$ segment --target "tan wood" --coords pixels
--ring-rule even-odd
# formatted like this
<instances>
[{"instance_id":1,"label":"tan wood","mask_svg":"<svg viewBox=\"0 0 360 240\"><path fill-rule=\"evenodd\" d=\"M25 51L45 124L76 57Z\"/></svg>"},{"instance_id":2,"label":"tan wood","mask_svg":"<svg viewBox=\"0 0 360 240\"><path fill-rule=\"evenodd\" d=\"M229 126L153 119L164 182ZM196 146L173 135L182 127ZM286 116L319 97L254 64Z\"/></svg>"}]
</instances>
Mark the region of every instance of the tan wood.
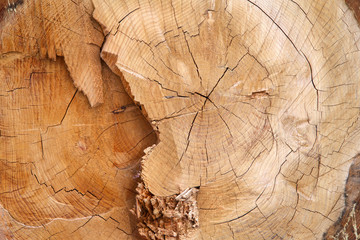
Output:
<instances>
[{"instance_id":1,"label":"tan wood","mask_svg":"<svg viewBox=\"0 0 360 240\"><path fill-rule=\"evenodd\" d=\"M342 218L332 226L329 229L325 236L325 239L330 240L330 239L335 240L359 239L360 235L359 229L360 219L360 158L358 154L355 158L351 167L350 166L349 175L346 185L346 190L345 194L346 198L346 206Z\"/></svg>"},{"instance_id":2,"label":"tan wood","mask_svg":"<svg viewBox=\"0 0 360 240\"><path fill-rule=\"evenodd\" d=\"M0 239L132 239L137 238L135 219L129 210L135 204L135 190L139 168L139 160L143 153L143 149L155 142L156 137L152 129L142 116L139 109L128 96L120 83L119 77L113 74L100 60L99 54L103 36L100 26L91 17L93 9L91 1L19 1L13 2L1 1L0 22L1 45L0 50L0 179ZM87 95L89 101L73 86L72 82ZM94 106L104 102L102 106L91 110L89 103Z\"/></svg>"},{"instance_id":3,"label":"tan wood","mask_svg":"<svg viewBox=\"0 0 360 240\"><path fill-rule=\"evenodd\" d=\"M103 65L102 75L106 92L103 106L91 109L87 100L73 85L65 64L62 58L57 58L56 62L29 57L7 58L0 61L0 76L2 80L0 84L0 143L0 239L75 239L136 239L135 217L129 211L135 203L135 190L140 159L143 154L141 150L155 142L156 136L138 109L125 92L118 77Z\"/></svg>"},{"instance_id":4,"label":"tan wood","mask_svg":"<svg viewBox=\"0 0 360 240\"><path fill-rule=\"evenodd\" d=\"M90 0L81 1L77 0L73 1L69 0L54 1L46 0L45 1L21 0L12 1L6 0L1 0L0 5L1 9L0 14L1 23L0 24L1 53L20 52L31 56L38 55L42 58L47 57L56 61L56 56L64 56L65 62L76 87L87 95L91 105L95 106L103 102L103 85L101 77L101 66L99 56L100 49L103 39L103 35L100 26L91 17L93 6Z\"/></svg>"},{"instance_id":5,"label":"tan wood","mask_svg":"<svg viewBox=\"0 0 360 240\"><path fill-rule=\"evenodd\" d=\"M197 200L200 216L199 222L202 239L270 239L274 238L297 239L319 239L331 224L339 218L344 206L344 188L350 164L360 148L358 131L359 101L359 28L352 14L343 1L121 1L94 1L95 10L94 16L104 28L107 35L102 51L102 56L112 69L117 69L121 71L135 101L143 105L149 120L159 133L159 144L144 158L142 176L145 184L154 195L163 196L180 193L186 188L200 186Z\"/></svg>"},{"instance_id":6,"label":"tan wood","mask_svg":"<svg viewBox=\"0 0 360 240\"><path fill-rule=\"evenodd\" d=\"M360 30L352 12L342 0L319 1L291 0L221 0L207 1L63 0L59 1L19 0L11 2L0 0L0 239L139 239L140 235L150 239L275 239L354 239L358 234L359 190L358 171L359 138ZM356 1L346 1L358 17Z\"/></svg>"}]
</instances>

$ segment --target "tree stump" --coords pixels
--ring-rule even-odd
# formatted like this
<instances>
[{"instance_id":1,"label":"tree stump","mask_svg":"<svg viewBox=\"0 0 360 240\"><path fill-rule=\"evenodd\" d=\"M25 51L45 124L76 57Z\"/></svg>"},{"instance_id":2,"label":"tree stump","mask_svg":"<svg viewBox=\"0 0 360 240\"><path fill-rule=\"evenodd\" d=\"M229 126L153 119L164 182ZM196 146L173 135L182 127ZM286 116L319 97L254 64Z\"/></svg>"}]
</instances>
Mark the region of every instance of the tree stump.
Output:
<instances>
[{"instance_id":1,"label":"tree stump","mask_svg":"<svg viewBox=\"0 0 360 240\"><path fill-rule=\"evenodd\" d=\"M1 40L0 75L3 79L0 89L0 137L1 145L0 198L2 223L0 234L7 239L180 239L358 239L357 220L359 208L358 156L360 148L359 100L360 32L359 25L344 0L321 1L281 0L166 1L99 0L59 1L18 1L9 4L5 2L1 5ZM348 1L349 7L358 6L354 1Z\"/></svg>"}]
</instances>

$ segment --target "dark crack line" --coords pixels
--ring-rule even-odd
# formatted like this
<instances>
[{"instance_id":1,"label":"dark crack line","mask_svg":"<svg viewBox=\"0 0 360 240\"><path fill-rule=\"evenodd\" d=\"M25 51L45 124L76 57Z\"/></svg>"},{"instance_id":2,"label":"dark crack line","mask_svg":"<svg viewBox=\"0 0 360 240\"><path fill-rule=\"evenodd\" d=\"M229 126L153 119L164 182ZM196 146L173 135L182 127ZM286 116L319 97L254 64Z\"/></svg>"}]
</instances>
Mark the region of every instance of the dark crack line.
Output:
<instances>
[{"instance_id":1,"label":"dark crack line","mask_svg":"<svg viewBox=\"0 0 360 240\"><path fill-rule=\"evenodd\" d=\"M51 72L31 72L29 78L24 80L29 80L29 85L27 87L23 86L8 90L5 92L13 92L17 90L27 89L30 88L33 75L36 74L44 74L53 73Z\"/></svg>"},{"instance_id":2,"label":"dark crack line","mask_svg":"<svg viewBox=\"0 0 360 240\"><path fill-rule=\"evenodd\" d=\"M223 106L220 107L224 109L237 118L242 122L245 124L247 123L241 118L237 115L225 107Z\"/></svg>"},{"instance_id":3,"label":"dark crack line","mask_svg":"<svg viewBox=\"0 0 360 240\"><path fill-rule=\"evenodd\" d=\"M270 17L262 8L253 2L249 0L246 0L250 3L257 8L267 16L280 30L290 42L299 54L303 56L307 62L309 66L311 75L311 81L316 91L317 95L317 110L319 110L319 98L318 89L317 89L315 84L313 78L312 66L311 66L310 62L304 53L297 48L295 44L289 36L285 32L275 20Z\"/></svg>"},{"instance_id":4,"label":"dark crack line","mask_svg":"<svg viewBox=\"0 0 360 240\"><path fill-rule=\"evenodd\" d=\"M189 96L177 95L179 96L168 95L163 97L166 99L179 98L191 98Z\"/></svg>"},{"instance_id":5,"label":"dark crack line","mask_svg":"<svg viewBox=\"0 0 360 240\"><path fill-rule=\"evenodd\" d=\"M133 235L129 233L128 233L124 230L117 226L116 229L117 229L129 236Z\"/></svg>"},{"instance_id":6,"label":"dark crack line","mask_svg":"<svg viewBox=\"0 0 360 240\"><path fill-rule=\"evenodd\" d=\"M197 112L191 124L191 126L188 133L187 139L187 143L186 147L181 156L179 160L175 166L177 166L182 160L184 156L188 149L190 142L190 138L193 127L199 113L200 112Z\"/></svg>"},{"instance_id":7,"label":"dark crack line","mask_svg":"<svg viewBox=\"0 0 360 240\"><path fill-rule=\"evenodd\" d=\"M45 74L54 73L52 72L31 72L29 78L25 80L29 80L31 82L33 75L38 74Z\"/></svg>"},{"instance_id":8,"label":"dark crack line","mask_svg":"<svg viewBox=\"0 0 360 240\"><path fill-rule=\"evenodd\" d=\"M36 17L42 21L42 19L43 19L51 23L64 29L69 31L70 32L79 36L83 36L85 35L75 31L69 27L64 26L61 22L62 21L54 21L45 17L43 14L42 17L36 16Z\"/></svg>"},{"instance_id":9,"label":"dark crack line","mask_svg":"<svg viewBox=\"0 0 360 240\"><path fill-rule=\"evenodd\" d=\"M40 133L40 139L41 147L42 155L42 159L45 160L44 148L43 139L41 132Z\"/></svg>"},{"instance_id":10,"label":"dark crack line","mask_svg":"<svg viewBox=\"0 0 360 240\"><path fill-rule=\"evenodd\" d=\"M271 113L266 112L266 108L265 111L261 111L261 109L256 108L252 103L251 105L251 100L253 100L253 99L249 98L251 99L247 98L249 99L239 100L241 101L236 101L226 104L221 105L224 106L229 106L240 103L246 105L250 106L252 108L257 112L264 115L271 115ZM250 100L249 102L245 101L246 100ZM245 97L247 97L246 95Z\"/></svg>"},{"instance_id":11,"label":"dark crack line","mask_svg":"<svg viewBox=\"0 0 360 240\"><path fill-rule=\"evenodd\" d=\"M26 186L22 186L24 187L19 187L19 188L8 191L2 192L0 192L0 195L14 193L26 188Z\"/></svg>"},{"instance_id":12,"label":"dark crack line","mask_svg":"<svg viewBox=\"0 0 360 240\"><path fill-rule=\"evenodd\" d=\"M266 151L268 150L266 149L262 150L256 157L254 157L252 155L253 159L250 164L250 165L245 172L238 176L240 178L241 178L248 173L248 172L251 168L254 163L260 156L260 155ZM248 152L251 150L249 149L247 152ZM252 146L251 148L253 148Z\"/></svg>"},{"instance_id":13,"label":"dark crack line","mask_svg":"<svg viewBox=\"0 0 360 240\"><path fill-rule=\"evenodd\" d=\"M164 120L167 120L179 117L195 114L201 111L197 111L185 113L174 115L174 114L182 111L188 107L184 107L186 108L183 108L178 111L171 114L170 115L160 119L154 119L151 121L160 122ZM196 103L189 106L190 107L191 107L195 105Z\"/></svg>"},{"instance_id":14,"label":"dark crack line","mask_svg":"<svg viewBox=\"0 0 360 240\"><path fill-rule=\"evenodd\" d=\"M64 230L60 231L59 231L52 234L46 239L49 240L56 235L62 233L66 231Z\"/></svg>"},{"instance_id":15,"label":"dark crack line","mask_svg":"<svg viewBox=\"0 0 360 240\"><path fill-rule=\"evenodd\" d=\"M185 113L174 115L175 114L180 112L197 104L197 102L183 108L170 114L165 117L158 119L154 119L151 121L160 122L164 120L167 120L179 117L190 115L202 112L206 112L214 110L220 108L210 99L208 99L210 103L212 103L215 107L216 108L204 109L205 105L205 101L204 103L200 110L196 110L192 112ZM200 96L205 97L205 96L200 94L196 92L195 94ZM190 92L189 92L187 93L194 94Z\"/></svg>"},{"instance_id":16,"label":"dark crack line","mask_svg":"<svg viewBox=\"0 0 360 240\"><path fill-rule=\"evenodd\" d=\"M207 146L207 142L209 130L209 128L206 128L205 142L204 146L205 148L205 152L206 156L207 166L205 166L206 176L206 181L208 178L208 168L210 161L209 163L209 158ZM200 184L198 185L202 186L202 172L201 170L200 179ZM207 124L209 127L209 119L207 119Z\"/></svg>"},{"instance_id":17,"label":"dark crack line","mask_svg":"<svg viewBox=\"0 0 360 240\"><path fill-rule=\"evenodd\" d=\"M183 76L176 72L166 64L165 63L161 57L160 60L166 68L174 74L182 78L183 78Z\"/></svg>"},{"instance_id":18,"label":"dark crack line","mask_svg":"<svg viewBox=\"0 0 360 240\"><path fill-rule=\"evenodd\" d=\"M136 11L140 9L140 7L139 7L137 8L136 8L128 13L121 19L118 21L118 25L116 30L114 34L112 35L114 36L118 33L121 22L124 20L130 15Z\"/></svg>"},{"instance_id":19,"label":"dark crack line","mask_svg":"<svg viewBox=\"0 0 360 240\"><path fill-rule=\"evenodd\" d=\"M253 55L249 52L249 49L247 53L248 54L246 54L243 56L248 55L251 57L264 69L265 69L266 73L267 76L263 79L264 80L265 78L269 78L270 74L267 68ZM252 67L254 66L253 64Z\"/></svg>"},{"instance_id":20,"label":"dark crack line","mask_svg":"<svg viewBox=\"0 0 360 240\"><path fill-rule=\"evenodd\" d=\"M132 107L136 107L136 104L134 103L129 104L123 105L119 108L114 109L116 110L111 111L111 113L115 114L119 114L124 112L128 109L132 109Z\"/></svg>"},{"instance_id":21,"label":"dark crack line","mask_svg":"<svg viewBox=\"0 0 360 240\"><path fill-rule=\"evenodd\" d=\"M302 223L301 224L302 226L313 234L313 236L317 236L316 235L310 228L306 226Z\"/></svg>"},{"instance_id":22,"label":"dark crack line","mask_svg":"<svg viewBox=\"0 0 360 240\"><path fill-rule=\"evenodd\" d=\"M248 49L247 53L244 54L238 61L236 65L232 68L231 67L231 71L233 71L238 67L240 63L243 59L244 57L248 55L251 56L253 55L250 55L249 51Z\"/></svg>"},{"instance_id":23,"label":"dark crack line","mask_svg":"<svg viewBox=\"0 0 360 240\"><path fill-rule=\"evenodd\" d=\"M139 118L132 118L134 119L130 119L122 122L116 122L105 128L98 136L95 141L96 143L99 139L104 133L105 132L111 128L117 125L126 123L134 121L139 120Z\"/></svg>"},{"instance_id":24,"label":"dark crack line","mask_svg":"<svg viewBox=\"0 0 360 240\"><path fill-rule=\"evenodd\" d=\"M177 27L178 29L179 27L176 15L174 5L173 7L173 3L172 0L170 0L170 4L172 8L173 12L174 19Z\"/></svg>"},{"instance_id":25,"label":"dark crack line","mask_svg":"<svg viewBox=\"0 0 360 240\"><path fill-rule=\"evenodd\" d=\"M296 185L296 189L297 199L296 203L294 207L294 212L291 218L287 223L288 226L292 220L293 221L294 218L297 212L297 207L299 203L299 199L300 195L298 192L298 184L299 180L297 180Z\"/></svg>"},{"instance_id":26,"label":"dark crack line","mask_svg":"<svg viewBox=\"0 0 360 240\"><path fill-rule=\"evenodd\" d=\"M310 69L310 72L311 82L313 86L316 91L317 99L317 111L319 111L319 91L314 82L313 75L312 67L310 63L310 62L305 54L301 51L301 52L303 56L307 62Z\"/></svg>"},{"instance_id":27,"label":"dark crack line","mask_svg":"<svg viewBox=\"0 0 360 240\"><path fill-rule=\"evenodd\" d=\"M293 41L291 39L285 32L277 23L276 21L275 23L275 20L271 18L271 16L267 13L259 6L253 2L249 0L246 0L250 3L257 8L267 16L278 28L285 36L290 42L299 54L300 54L299 50L298 49L295 45Z\"/></svg>"},{"instance_id":28,"label":"dark crack line","mask_svg":"<svg viewBox=\"0 0 360 240\"><path fill-rule=\"evenodd\" d=\"M108 37L111 32L112 31L108 32L108 33L104 35L104 38L102 43L100 47L100 53L104 52L103 51L103 48L106 42L109 41L108 38Z\"/></svg>"},{"instance_id":29,"label":"dark crack line","mask_svg":"<svg viewBox=\"0 0 360 240\"><path fill-rule=\"evenodd\" d=\"M163 43L167 42L165 41L167 40L163 40L154 45L155 49L156 48ZM165 36L165 33L164 34Z\"/></svg>"},{"instance_id":30,"label":"dark crack line","mask_svg":"<svg viewBox=\"0 0 360 240\"><path fill-rule=\"evenodd\" d=\"M219 112L218 114L217 112L218 115L226 126L231 137L233 137L233 136L230 129L228 125Z\"/></svg>"},{"instance_id":31,"label":"dark crack line","mask_svg":"<svg viewBox=\"0 0 360 240\"><path fill-rule=\"evenodd\" d=\"M203 86L202 84L202 80L203 81L201 76L199 70L198 66L192 53L185 33L187 33L183 30L182 29L183 33L184 39L189 53L196 68L197 74L200 80L200 85Z\"/></svg>"},{"instance_id":32,"label":"dark crack line","mask_svg":"<svg viewBox=\"0 0 360 240\"><path fill-rule=\"evenodd\" d=\"M196 94L202 97L207 99L208 97L198 92L193 92Z\"/></svg>"},{"instance_id":33,"label":"dark crack line","mask_svg":"<svg viewBox=\"0 0 360 240\"><path fill-rule=\"evenodd\" d=\"M229 32L228 37L231 37L230 42L227 44L226 49L225 58L227 63L229 49L234 38L231 33L232 33L232 29L229 27L233 19L233 16L227 8L228 8L228 0L225 1L224 13L226 13L231 17L227 18L229 19L227 23L226 28L227 28Z\"/></svg>"},{"instance_id":34,"label":"dark crack line","mask_svg":"<svg viewBox=\"0 0 360 240\"><path fill-rule=\"evenodd\" d=\"M208 100L210 96L215 89L218 85L219 83L225 75L226 73L229 69L228 67L227 67L221 76L218 80L217 82L214 86L210 92L207 96L207 98Z\"/></svg>"},{"instance_id":35,"label":"dark crack line","mask_svg":"<svg viewBox=\"0 0 360 240\"><path fill-rule=\"evenodd\" d=\"M275 190L277 179L278 177L281 173L283 165L289 160L285 159L282 163L279 168L279 170L275 177L273 186L272 191L270 197L272 196Z\"/></svg>"},{"instance_id":36,"label":"dark crack line","mask_svg":"<svg viewBox=\"0 0 360 240\"><path fill-rule=\"evenodd\" d=\"M178 91L165 87L163 85L160 81L153 79L147 78L149 77L143 77L146 79L153 82L157 83L162 89L175 93L177 97L183 97L185 98L190 96L179 95ZM166 78L162 77L159 73L157 69L145 59L143 57L143 59L155 72L156 70L156 74L160 77L159 78L166 80ZM176 84L178 83L173 83ZM133 72L135 72L134 70Z\"/></svg>"},{"instance_id":37,"label":"dark crack line","mask_svg":"<svg viewBox=\"0 0 360 240\"><path fill-rule=\"evenodd\" d=\"M91 216L87 221L72 232L72 234L79 230L79 229L83 227L89 222L93 219L94 216Z\"/></svg>"},{"instance_id":38,"label":"dark crack line","mask_svg":"<svg viewBox=\"0 0 360 240\"><path fill-rule=\"evenodd\" d=\"M233 230L230 224L228 222L227 224L232 234L232 239L235 240L235 235Z\"/></svg>"},{"instance_id":39,"label":"dark crack line","mask_svg":"<svg viewBox=\"0 0 360 240\"><path fill-rule=\"evenodd\" d=\"M178 97L182 97L186 98L190 96L187 96L179 95L179 93L175 90L168 88L164 87L162 83L160 81L153 79L148 78L150 77L146 77L130 68L126 67L128 70L134 73L140 76L141 77L136 76L136 78L138 78L152 82L153 82L159 85L162 89L175 93L177 96ZM156 71L158 76L162 79L166 79L162 77L162 76L158 74L158 70L147 61L143 57L143 59L150 67ZM123 70L126 72L127 70ZM175 82L174 84L176 84Z\"/></svg>"},{"instance_id":40,"label":"dark crack line","mask_svg":"<svg viewBox=\"0 0 360 240\"><path fill-rule=\"evenodd\" d=\"M207 163L209 164L209 157L207 147L207 143L205 138L205 151ZM207 135L208 133L208 128L207 130ZM208 178L207 175L206 178Z\"/></svg>"},{"instance_id":41,"label":"dark crack line","mask_svg":"<svg viewBox=\"0 0 360 240\"><path fill-rule=\"evenodd\" d=\"M148 42L150 43L143 41L145 40L136 39L138 38L131 37L125 33L121 31L118 31L114 34L112 35L115 36L118 32L122 34L129 39L133 41L135 41L146 45L151 53L152 53L152 54L153 59L155 55L151 46L151 43L153 42Z\"/></svg>"},{"instance_id":42,"label":"dark crack line","mask_svg":"<svg viewBox=\"0 0 360 240\"><path fill-rule=\"evenodd\" d=\"M311 22L313 21L310 21L310 20L307 15L307 14L304 10L298 3L293 0L290 0L291 2L298 6L298 7L303 13L308 21L313 25L315 25Z\"/></svg>"},{"instance_id":43,"label":"dark crack line","mask_svg":"<svg viewBox=\"0 0 360 240\"><path fill-rule=\"evenodd\" d=\"M253 2L249 0L246 0L250 3L256 7L268 17L280 30L290 42L299 54L303 56L307 62L309 66L311 75L311 81L313 85L317 92L317 97L318 95L318 90L315 85L313 80L313 76L312 67L309 60L308 59L305 54L301 51L299 51L295 44L289 36L285 32L280 26L281 25L278 25L276 21L269 16L263 9Z\"/></svg>"},{"instance_id":44,"label":"dark crack line","mask_svg":"<svg viewBox=\"0 0 360 240\"><path fill-rule=\"evenodd\" d=\"M153 79L149 79L148 77L149 80L154 82L158 84L162 89L175 93L177 97L188 98L190 97L188 96L181 95L175 90L174 90L164 87L162 83L157 80Z\"/></svg>"},{"instance_id":45,"label":"dark crack line","mask_svg":"<svg viewBox=\"0 0 360 240\"><path fill-rule=\"evenodd\" d=\"M195 94L196 94L204 98L205 98L205 100L201 109L205 109L204 108L207 102L208 101L214 105L217 110L218 108L218 106L208 97L198 92L195 92ZM209 109L207 110L211 110L213 109Z\"/></svg>"},{"instance_id":46,"label":"dark crack line","mask_svg":"<svg viewBox=\"0 0 360 240\"><path fill-rule=\"evenodd\" d=\"M88 165L91 160L93 160L94 155L95 156L99 149L99 146L92 155L92 156L87 159L85 163L74 171L71 175L67 177L67 179L71 179L75 174L77 174L78 171Z\"/></svg>"},{"instance_id":47,"label":"dark crack line","mask_svg":"<svg viewBox=\"0 0 360 240\"><path fill-rule=\"evenodd\" d=\"M225 221L217 223L213 224L215 225L218 225L226 223L229 223L237 220L247 215L257 208L256 205L255 207L251 209L247 212L235 218Z\"/></svg>"},{"instance_id":48,"label":"dark crack line","mask_svg":"<svg viewBox=\"0 0 360 240\"><path fill-rule=\"evenodd\" d=\"M330 210L328 215L330 215L334 210L334 209L340 200L342 196L342 194L339 194L339 196L336 201L333 205L331 209Z\"/></svg>"},{"instance_id":49,"label":"dark crack line","mask_svg":"<svg viewBox=\"0 0 360 240\"><path fill-rule=\"evenodd\" d=\"M136 8L128 13L119 21L118 20L118 24L119 24L126 18L131 14L136 11L140 9L140 7Z\"/></svg>"},{"instance_id":50,"label":"dark crack line","mask_svg":"<svg viewBox=\"0 0 360 240\"><path fill-rule=\"evenodd\" d=\"M150 136L152 136L150 135L156 131L154 130L151 131L137 142L134 146L127 151L128 154L130 152L137 147L140 143Z\"/></svg>"},{"instance_id":51,"label":"dark crack line","mask_svg":"<svg viewBox=\"0 0 360 240\"><path fill-rule=\"evenodd\" d=\"M94 197L98 200L100 200L99 198L89 191L85 191L87 192L85 193L80 192L79 190L75 188L68 190L64 187L58 190L54 190L56 189L51 185L49 185L45 182L41 183L38 178L36 174L34 174L32 170L30 172L32 176L34 176L38 184L42 186L49 187L53 190L54 194L56 194L62 191L66 192L67 193L71 192L75 192L79 194L84 197L88 193Z\"/></svg>"},{"instance_id":52,"label":"dark crack line","mask_svg":"<svg viewBox=\"0 0 360 240\"><path fill-rule=\"evenodd\" d=\"M265 186L263 190L256 199L255 202L256 206L258 206L257 202L258 202L259 198L260 199L267 188L267 186ZM260 211L262 215L264 215L260 209L259 207L258 207L259 213Z\"/></svg>"},{"instance_id":53,"label":"dark crack line","mask_svg":"<svg viewBox=\"0 0 360 240\"><path fill-rule=\"evenodd\" d=\"M302 209L313 213L318 214L331 221L332 222L333 222L335 221L329 218L329 217L318 211L314 211L306 208L302 208Z\"/></svg>"},{"instance_id":54,"label":"dark crack line","mask_svg":"<svg viewBox=\"0 0 360 240\"><path fill-rule=\"evenodd\" d=\"M19 136L13 135L4 135L1 131L0 129L0 137L9 138L15 138Z\"/></svg>"},{"instance_id":55,"label":"dark crack line","mask_svg":"<svg viewBox=\"0 0 360 240\"><path fill-rule=\"evenodd\" d=\"M13 91L24 89L28 89L28 87L19 87L9 90L5 91L7 92L15 92Z\"/></svg>"},{"instance_id":56,"label":"dark crack line","mask_svg":"<svg viewBox=\"0 0 360 240\"><path fill-rule=\"evenodd\" d=\"M54 125L48 126L45 132L45 134L48 132L49 128L58 126L62 124L64 119L65 119L65 118L72 103L75 98L75 97L78 92L78 90L76 90L71 99L69 103L66 108L65 113L64 113L62 118L59 123Z\"/></svg>"},{"instance_id":57,"label":"dark crack line","mask_svg":"<svg viewBox=\"0 0 360 240\"><path fill-rule=\"evenodd\" d=\"M236 172L235 173L235 168L234 168L230 158L230 156L228 152L229 151L224 150L226 149L224 145L224 143L222 143L222 145L224 152L227 154L229 165L230 163L231 169L235 177L238 178L238 176ZM239 190L240 190L240 189L238 186ZM236 184L238 185L237 182ZM235 181L236 183L236 180Z\"/></svg>"},{"instance_id":58,"label":"dark crack line","mask_svg":"<svg viewBox=\"0 0 360 240\"><path fill-rule=\"evenodd\" d=\"M176 83L171 81L170 82L168 78L165 78L159 74L159 70L151 64L144 58L142 58L156 73L157 77L158 75L159 77L160 78L171 83L177 84L179 83ZM157 80L152 80L155 81L161 84L162 87L162 84ZM178 91L173 90L170 90L171 91L176 92ZM168 90L170 89L166 89ZM155 62L155 59L154 60Z\"/></svg>"}]
</instances>

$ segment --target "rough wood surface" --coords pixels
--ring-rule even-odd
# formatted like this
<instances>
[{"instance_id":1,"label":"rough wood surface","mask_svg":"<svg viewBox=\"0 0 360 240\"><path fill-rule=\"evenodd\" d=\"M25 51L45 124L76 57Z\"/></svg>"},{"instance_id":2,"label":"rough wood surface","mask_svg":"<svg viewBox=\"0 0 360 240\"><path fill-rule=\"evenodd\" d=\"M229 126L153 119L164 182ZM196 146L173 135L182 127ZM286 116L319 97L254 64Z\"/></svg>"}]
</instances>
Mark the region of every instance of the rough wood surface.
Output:
<instances>
[{"instance_id":1,"label":"rough wood surface","mask_svg":"<svg viewBox=\"0 0 360 240\"><path fill-rule=\"evenodd\" d=\"M28 57L10 59L8 54L6 59L0 61L0 76L2 80L0 84L0 124L1 128L0 137L0 217L1 239L132 239L132 234L135 230L135 219L129 211L135 203L136 176L139 170L139 160L143 154L142 150L149 145L153 144L156 138L155 134L144 118L139 110L125 92L118 77L111 72L107 67L103 66L102 75L106 92L103 106L91 109L86 99L73 85L64 61L58 57L56 62Z\"/></svg>"},{"instance_id":2,"label":"rough wood surface","mask_svg":"<svg viewBox=\"0 0 360 240\"><path fill-rule=\"evenodd\" d=\"M360 231L358 226L360 222L360 183L359 179L360 173L359 169L360 165L359 156L354 161L350 169L349 173L349 177L347 181L345 196L346 196L346 200L345 207L342 218L337 221L328 231L325 237L327 239L336 239L340 240L351 239L360 239L359 235ZM353 12L356 19L360 26L360 0L344 0L348 6Z\"/></svg>"},{"instance_id":3,"label":"rough wood surface","mask_svg":"<svg viewBox=\"0 0 360 240\"><path fill-rule=\"evenodd\" d=\"M159 142L143 162L142 176L151 193L160 196L166 196L178 193L189 187L199 187L198 201L201 235L202 239L263 239L320 239L324 233L340 216L344 207L344 190L349 168L353 158L359 151L359 76L359 28L352 13L342 1L152 1L94 1L95 10L94 17L101 23L107 36L101 55L112 69L121 71L134 99L144 106L147 117L159 134Z\"/></svg>"},{"instance_id":4,"label":"rough wood surface","mask_svg":"<svg viewBox=\"0 0 360 240\"><path fill-rule=\"evenodd\" d=\"M195 238L198 236L197 232L197 228L199 225L198 210L196 202L196 198L197 188L187 189L182 193L177 196L176 195L163 197L155 196L149 192L149 190L145 187L143 183L140 183L136 189L138 194L136 198L136 204L133 211L137 218L138 222L137 226L140 235L145 239L162 239L175 240L182 239Z\"/></svg>"},{"instance_id":5,"label":"rough wood surface","mask_svg":"<svg viewBox=\"0 0 360 240\"><path fill-rule=\"evenodd\" d=\"M345 0L345 1L349 8L353 11L354 15L360 25L360 0Z\"/></svg>"},{"instance_id":6,"label":"rough wood surface","mask_svg":"<svg viewBox=\"0 0 360 240\"><path fill-rule=\"evenodd\" d=\"M145 236L171 239L175 234L183 239L319 239L355 239L359 232L359 188L358 173L360 144L359 103L360 29L352 13L358 14L357 1L347 1L352 11L340 0L323 1L287 0L162 1L108 0L59 1L19 0L11 2L0 0L0 239L139 239L138 230ZM194 188L199 190L189 206L198 206L199 219L186 218L187 208L177 209L173 200ZM189 234L172 223L168 209L181 224L195 223L195 234ZM144 156L142 173L139 167L144 148L157 144ZM145 185L135 191L141 174ZM102 46L101 55L111 69L101 63L99 53ZM136 215L129 212L135 205ZM86 93L87 98L72 85ZM94 16L100 25L91 17L95 8Z\"/></svg>"},{"instance_id":7,"label":"rough wood surface","mask_svg":"<svg viewBox=\"0 0 360 240\"><path fill-rule=\"evenodd\" d=\"M48 0L18 0L14 1L0 0L0 52L3 54L14 53L20 53L31 56L40 56L42 59L46 57L55 60L57 56L64 56L65 62L76 87L85 93L88 98L91 105L95 106L103 102L103 86L101 74L101 67L99 55L101 45L103 41L103 35L100 27L97 22L92 19L93 6L91 0L77 0L73 1L69 0L54 1Z\"/></svg>"},{"instance_id":8,"label":"rough wood surface","mask_svg":"<svg viewBox=\"0 0 360 240\"><path fill-rule=\"evenodd\" d=\"M349 172L349 177L347 181L345 194L346 198L346 206L344 210L343 217L331 227L326 234L325 239L332 240L343 240L360 239L360 156L358 155L354 160Z\"/></svg>"}]
</instances>

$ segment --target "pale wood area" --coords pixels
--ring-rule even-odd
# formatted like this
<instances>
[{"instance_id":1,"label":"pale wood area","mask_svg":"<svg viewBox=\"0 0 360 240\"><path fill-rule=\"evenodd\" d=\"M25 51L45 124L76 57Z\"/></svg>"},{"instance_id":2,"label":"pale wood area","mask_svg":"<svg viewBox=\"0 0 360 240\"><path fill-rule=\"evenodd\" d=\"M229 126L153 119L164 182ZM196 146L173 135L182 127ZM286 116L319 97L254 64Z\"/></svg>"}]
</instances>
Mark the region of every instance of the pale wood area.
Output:
<instances>
[{"instance_id":1,"label":"pale wood area","mask_svg":"<svg viewBox=\"0 0 360 240\"><path fill-rule=\"evenodd\" d=\"M350 164L359 150L359 76L360 55L358 50L359 27L343 1L250 1L105 1L94 1L95 10L94 17L103 25L107 36L102 51L102 56L112 69L116 68L122 72L135 100L143 105L149 119L159 132L159 143L147 156L143 162L142 176L145 184L154 195L165 196L178 193L189 187L200 187L197 199L200 216L200 230L202 239L246 239L276 238L297 239L319 239L331 224L340 217L344 204L344 188Z\"/></svg>"},{"instance_id":2,"label":"pale wood area","mask_svg":"<svg viewBox=\"0 0 360 240\"><path fill-rule=\"evenodd\" d=\"M360 68L360 30L352 12L342 0L321 1L293 0L238 0L210 1L60 0L19 0L14 2L0 1L0 239L139 239L137 226L141 235L161 239L321 239L332 224L327 238L346 236L338 232L348 228L360 206L352 203L359 200L357 170L348 170L354 162L357 167L360 148L359 100ZM173 215L184 226L195 229L189 236L184 229L164 225L162 214L170 223ZM190 214L191 225L175 210L182 205L182 213ZM194 194L189 202L176 201L190 192ZM141 179L147 189L139 188L137 197L135 189ZM348 208L343 221L337 225L347 202Z\"/></svg>"}]
</instances>

